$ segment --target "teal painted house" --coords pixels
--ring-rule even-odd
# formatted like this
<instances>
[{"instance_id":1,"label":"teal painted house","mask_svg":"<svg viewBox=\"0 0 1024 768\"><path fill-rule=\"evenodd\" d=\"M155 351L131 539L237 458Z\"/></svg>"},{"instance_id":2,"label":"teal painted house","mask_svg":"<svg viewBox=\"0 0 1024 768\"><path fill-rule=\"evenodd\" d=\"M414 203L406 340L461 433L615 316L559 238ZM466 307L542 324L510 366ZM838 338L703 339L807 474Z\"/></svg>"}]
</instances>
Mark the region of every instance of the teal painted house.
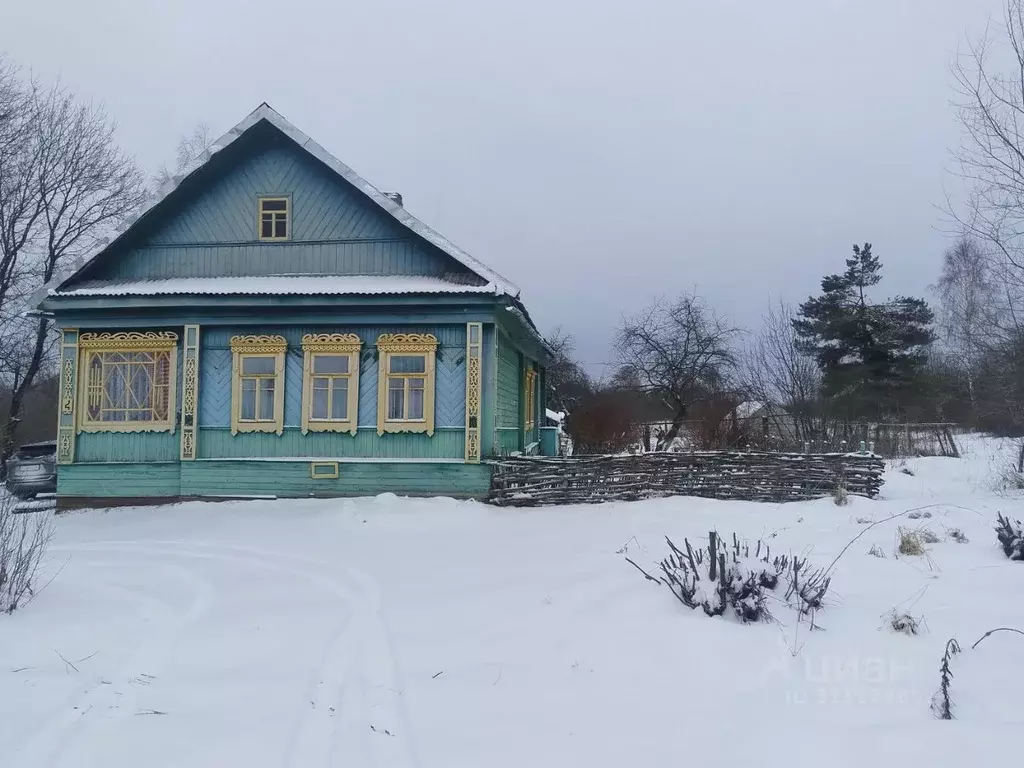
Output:
<instances>
[{"instance_id":1,"label":"teal painted house","mask_svg":"<svg viewBox=\"0 0 1024 768\"><path fill-rule=\"evenodd\" d=\"M542 443L547 347L530 319L514 285L405 211L400 195L382 193L264 104L211 146L190 171L168 183L139 216L67 278L50 287L39 308L53 315L61 333L58 445L58 505L63 507L197 498L294 497L393 493L482 496L490 484L489 458L516 452L538 453Z\"/></svg>"}]
</instances>

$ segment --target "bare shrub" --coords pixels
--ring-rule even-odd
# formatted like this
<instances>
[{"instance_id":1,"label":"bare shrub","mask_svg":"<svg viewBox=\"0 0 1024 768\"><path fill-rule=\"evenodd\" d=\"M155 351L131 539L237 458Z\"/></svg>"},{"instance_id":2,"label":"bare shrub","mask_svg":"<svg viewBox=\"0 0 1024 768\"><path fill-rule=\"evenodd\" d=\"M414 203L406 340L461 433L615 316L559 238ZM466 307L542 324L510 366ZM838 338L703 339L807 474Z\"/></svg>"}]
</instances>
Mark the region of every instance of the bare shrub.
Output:
<instances>
[{"instance_id":1,"label":"bare shrub","mask_svg":"<svg viewBox=\"0 0 1024 768\"><path fill-rule=\"evenodd\" d=\"M596 393L583 401L567 416L565 428L574 441L574 454L611 454L620 453L635 445L640 440L640 431L636 424L632 403L620 392L609 390Z\"/></svg>"},{"instance_id":2,"label":"bare shrub","mask_svg":"<svg viewBox=\"0 0 1024 768\"><path fill-rule=\"evenodd\" d=\"M34 596L34 583L40 564L53 533L51 518L48 513L15 514L13 499L3 494L0 498L0 613L11 613L24 604Z\"/></svg>"},{"instance_id":3,"label":"bare shrub","mask_svg":"<svg viewBox=\"0 0 1024 768\"><path fill-rule=\"evenodd\" d=\"M877 544L873 544L871 548L869 549L868 554L881 559L885 559L886 556L883 550Z\"/></svg>"},{"instance_id":4,"label":"bare shrub","mask_svg":"<svg viewBox=\"0 0 1024 768\"><path fill-rule=\"evenodd\" d=\"M1024 561L1024 533L1019 520L1013 521L999 513L995 530L999 541L1005 554L1009 559L1017 561Z\"/></svg>"},{"instance_id":5,"label":"bare shrub","mask_svg":"<svg viewBox=\"0 0 1024 768\"><path fill-rule=\"evenodd\" d=\"M908 519L914 519L931 518L933 514L929 511L914 511L907 514Z\"/></svg>"}]
</instances>

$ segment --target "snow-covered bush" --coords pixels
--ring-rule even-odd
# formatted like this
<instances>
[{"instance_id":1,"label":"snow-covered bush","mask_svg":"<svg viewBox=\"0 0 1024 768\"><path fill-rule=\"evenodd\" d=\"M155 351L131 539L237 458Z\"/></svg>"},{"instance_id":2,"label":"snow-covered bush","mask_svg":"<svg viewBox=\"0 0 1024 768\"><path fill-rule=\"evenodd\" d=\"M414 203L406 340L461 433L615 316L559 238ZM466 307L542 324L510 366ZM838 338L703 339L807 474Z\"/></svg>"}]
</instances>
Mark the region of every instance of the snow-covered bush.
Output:
<instances>
[{"instance_id":1,"label":"snow-covered bush","mask_svg":"<svg viewBox=\"0 0 1024 768\"><path fill-rule=\"evenodd\" d=\"M917 635L923 631L925 624L923 617L915 617L909 613L903 612L899 612L893 609L888 616L887 622L890 628L896 632L908 635Z\"/></svg>"},{"instance_id":2,"label":"snow-covered bush","mask_svg":"<svg viewBox=\"0 0 1024 768\"><path fill-rule=\"evenodd\" d=\"M0 613L11 613L33 596L33 583L46 548L52 536L52 526L48 513L15 514L13 500L0 491Z\"/></svg>"},{"instance_id":3,"label":"snow-covered bush","mask_svg":"<svg viewBox=\"0 0 1024 768\"><path fill-rule=\"evenodd\" d=\"M681 603L691 609L699 608L708 616L718 616L730 611L744 623L770 620L771 616L766 604L769 594L785 586L783 601L797 609L802 614L808 614L821 607L831 578L821 569L807 570L807 560L790 555L773 556L768 545L758 539L752 553L750 544L741 540L733 533L731 544L724 542L717 532L711 531L707 548L695 549L685 538L683 550L666 537L670 552L659 564L661 576L655 579L631 559L625 558L649 580L666 586Z\"/></svg>"},{"instance_id":4,"label":"snow-covered bush","mask_svg":"<svg viewBox=\"0 0 1024 768\"><path fill-rule=\"evenodd\" d=\"M1017 561L1024 561L1024 531L1019 520L1013 521L999 513L996 528L997 537L1007 557Z\"/></svg>"}]
</instances>

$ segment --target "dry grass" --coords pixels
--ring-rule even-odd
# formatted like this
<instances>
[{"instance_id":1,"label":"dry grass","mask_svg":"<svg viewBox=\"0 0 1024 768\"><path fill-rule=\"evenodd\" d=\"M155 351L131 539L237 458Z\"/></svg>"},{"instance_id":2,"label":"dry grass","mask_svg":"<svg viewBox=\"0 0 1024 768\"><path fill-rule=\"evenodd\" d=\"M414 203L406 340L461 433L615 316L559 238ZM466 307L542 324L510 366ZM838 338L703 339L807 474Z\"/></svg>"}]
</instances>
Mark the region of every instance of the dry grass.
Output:
<instances>
[{"instance_id":1,"label":"dry grass","mask_svg":"<svg viewBox=\"0 0 1024 768\"><path fill-rule=\"evenodd\" d=\"M883 550L877 544L873 544L871 548L868 550L868 554L881 559L885 559L886 556Z\"/></svg>"},{"instance_id":2,"label":"dry grass","mask_svg":"<svg viewBox=\"0 0 1024 768\"><path fill-rule=\"evenodd\" d=\"M959 528L948 528L946 532L948 538L956 543L961 544L969 543L969 540L965 533Z\"/></svg>"},{"instance_id":3,"label":"dry grass","mask_svg":"<svg viewBox=\"0 0 1024 768\"><path fill-rule=\"evenodd\" d=\"M887 617L887 624L893 631L911 636L915 636L924 632L927 626L923 617L915 617L909 613L899 612L894 609Z\"/></svg>"},{"instance_id":4,"label":"dry grass","mask_svg":"<svg viewBox=\"0 0 1024 768\"><path fill-rule=\"evenodd\" d=\"M908 529L901 526L898 529L898 539L897 550L899 554L907 556L923 556L925 553L924 543L918 531L912 529Z\"/></svg>"}]
</instances>

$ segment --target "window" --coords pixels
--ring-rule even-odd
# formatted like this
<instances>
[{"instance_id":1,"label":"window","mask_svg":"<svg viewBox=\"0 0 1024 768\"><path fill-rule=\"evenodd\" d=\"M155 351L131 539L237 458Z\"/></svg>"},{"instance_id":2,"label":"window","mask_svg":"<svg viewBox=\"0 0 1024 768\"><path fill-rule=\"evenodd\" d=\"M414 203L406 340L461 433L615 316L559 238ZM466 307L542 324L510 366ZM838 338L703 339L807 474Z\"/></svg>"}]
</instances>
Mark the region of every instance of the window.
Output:
<instances>
[{"instance_id":1,"label":"window","mask_svg":"<svg viewBox=\"0 0 1024 768\"><path fill-rule=\"evenodd\" d=\"M303 379L303 432L316 431L357 432L357 422L360 340L356 334L306 334L302 341L304 354Z\"/></svg>"},{"instance_id":2,"label":"window","mask_svg":"<svg viewBox=\"0 0 1024 768\"><path fill-rule=\"evenodd\" d=\"M143 333L128 332L124 333L83 333L79 341L83 383L81 389L82 404L79 431L173 431L175 420L175 382L177 334L170 332Z\"/></svg>"},{"instance_id":3,"label":"window","mask_svg":"<svg viewBox=\"0 0 1024 768\"><path fill-rule=\"evenodd\" d=\"M378 435L387 432L425 432L431 436L434 431L434 404L436 337L429 334L382 334L377 341L379 355L378 412Z\"/></svg>"},{"instance_id":4,"label":"window","mask_svg":"<svg viewBox=\"0 0 1024 768\"><path fill-rule=\"evenodd\" d=\"M261 197L259 201L259 212L258 231L260 240L289 240L290 232L289 212L290 204L289 197Z\"/></svg>"},{"instance_id":5,"label":"window","mask_svg":"<svg viewBox=\"0 0 1024 768\"><path fill-rule=\"evenodd\" d=\"M236 336L231 339L232 359L232 435L241 432L274 432L280 435L283 431L284 379L284 365L287 342L282 336Z\"/></svg>"},{"instance_id":6,"label":"window","mask_svg":"<svg viewBox=\"0 0 1024 768\"><path fill-rule=\"evenodd\" d=\"M529 431L533 429L535 424L536 410L535 394L536 390L536 371L532 366L527 368L525 375L524 397L525 419L525 430Z\"/></svg>"}]
</instances>

